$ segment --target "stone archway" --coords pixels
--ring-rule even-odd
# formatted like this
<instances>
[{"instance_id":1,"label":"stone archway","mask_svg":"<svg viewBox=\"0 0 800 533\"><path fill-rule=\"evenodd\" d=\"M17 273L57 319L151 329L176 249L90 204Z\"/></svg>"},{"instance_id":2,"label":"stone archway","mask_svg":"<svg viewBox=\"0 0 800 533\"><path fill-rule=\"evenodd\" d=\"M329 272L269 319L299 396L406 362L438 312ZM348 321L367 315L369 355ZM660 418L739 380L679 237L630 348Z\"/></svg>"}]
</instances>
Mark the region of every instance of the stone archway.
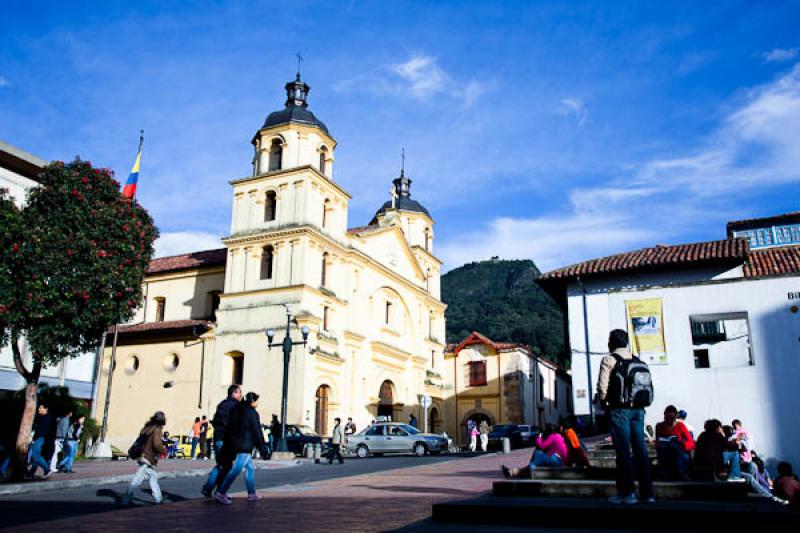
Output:
<instances>
[{"instance_id":1,"label":"stone archway","mask_svg":"<svg viewBox=\"0 0 800 533\"><path fill-rule=\"evenodd\" d=\"M441 420L438 408L434 406L430 408L428 419L429 426L428 431L431 433L438 433L440 428Z\"/></svg>"},{"instance_id":2,"label":"stone archway","mask_svg":"<svg viewBox=\"0 0 800 533\"><path fill-rule=\"evenodd\" d=\"M318 387L315 396L316 403L315 414L315 431L320 435L326 436L328 432L328 423L330 395L331 388L327 385L323 384Z\"/></svg>"}]
</instances>

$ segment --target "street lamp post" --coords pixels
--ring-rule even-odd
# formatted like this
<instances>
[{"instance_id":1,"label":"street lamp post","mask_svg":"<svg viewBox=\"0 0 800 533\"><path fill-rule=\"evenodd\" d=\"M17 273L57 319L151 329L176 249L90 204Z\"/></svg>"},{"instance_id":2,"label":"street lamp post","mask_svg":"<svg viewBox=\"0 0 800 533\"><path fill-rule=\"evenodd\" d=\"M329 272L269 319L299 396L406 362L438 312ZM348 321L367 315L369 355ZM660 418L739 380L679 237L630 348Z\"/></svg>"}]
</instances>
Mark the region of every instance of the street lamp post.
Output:
<instances>
[{"instance_id":1,"label":"street lamp post","mask_svg":"<svg viewBox=\"0 0 800 533\"><path fill-rule=\"evenodd\" d=\"M285 305L287 318L286 335L281 343L273 343L275 332L273 329L266 330L268 342L268 348L271 352L271 348L281 346L283 353L283 376L282 391L281 414L281 433L280 440L277 445L275 451L280 452L288 452L288 448L286 440L286 419L288 388L288 376L290 359L293 346L298 345L306 346L309 333L309 327L304 325L300 329L303 341L292 341L290 328L293 321L297 326L297 319L292 317L288 305Z\"/></svg>"}]
</instances>

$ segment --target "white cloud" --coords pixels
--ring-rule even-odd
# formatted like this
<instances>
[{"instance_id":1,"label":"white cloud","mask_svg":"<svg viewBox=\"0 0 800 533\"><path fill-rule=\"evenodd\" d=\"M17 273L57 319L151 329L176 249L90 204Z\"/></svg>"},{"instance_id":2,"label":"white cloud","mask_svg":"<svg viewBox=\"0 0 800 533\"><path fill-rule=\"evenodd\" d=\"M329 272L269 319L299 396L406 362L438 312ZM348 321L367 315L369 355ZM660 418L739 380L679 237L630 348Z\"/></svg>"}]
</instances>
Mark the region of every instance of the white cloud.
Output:
<instances>
[{"instance_id":1,"label":"white cloud","mask_svg":"<svg viewBox=\"0 0 800 533\"><path fill-rule=\"evenodd\" d=\"M446 94L461 101L467 108L471 107L476 101L488 89L485 85L475 80L471 80L467 82L456 81L441 68L436 57L422 54L412 56L407 62L392 65L391 71L402 80L403 84L399 91L408 93L417 100L428 101L438 94Z\"/></svg>"},{"instance_id":2,"label":"white cloud","mask_svg":"<svg viewBox=\"0 0 800 533\"><path fill-rule=\"evenodd\" d=\"M155 241L155 257L162 257L200 251L212 249L221 248L222 244L218 235L202 232L197 232L184 231L180 232L165 232Z\"/></svg>"},{"instance_id":3,"label":"white cloud","mask_svg":"<svg viewBox=\"0 0 800 533\"><path fill-rule=\"evenodd\" d=\"M10 87L11 84L10 83L5 77L1 76L0 77L0 88L6 87Z\"/></svg>"},{"instance_id":4,"label":"white cloud","mask_svg":"<svg viewBox=\"0 0 800 533\"><path fill-rule=\"evenodd\" d=\"M587 117L587 111L584 102L578 98L565 98L560 101L561 106L560 111L565 116L570 116L574 117L580 127L584 125Z\"/></svg>"},{"instance_id":5,"label":"white cloud","mask_svg":"<svg viewBox=\"0 0 800 533\"><path fill-rule=\"evenodd\" d=\"M543 271L580 261L664 242L685 242L683 235L701 224L712 228L714 232L710 238L724 238L724 221L745 217L752 206L747 203L748 192L757 188L761 192L800 183L800 63L771 82L748 91L742 102L732 110L695 150L670 158L654 158L633 166L620 167L621 175L602 180L597 186L576 188L569 192L570 201L561 214L529 218L496 218L481 229L457 236L439 245L437 251L451 269L469 261L486 259L493 255L509 258L533 258ZM580 111L579 101L565 99L561 104L571 110Z\"/></svg>"},{"instance_id":6,"label":"white cloud","mask_svg":"<svg viewBox=\"0 0 800 533\"><path fill-rule=\"evenodd\" d=\"M768 62L785 62L790 61L797 57L800 51L797 47L786 49L776 48L764 54L764 59Z\"/></svg>"}]
</instances>

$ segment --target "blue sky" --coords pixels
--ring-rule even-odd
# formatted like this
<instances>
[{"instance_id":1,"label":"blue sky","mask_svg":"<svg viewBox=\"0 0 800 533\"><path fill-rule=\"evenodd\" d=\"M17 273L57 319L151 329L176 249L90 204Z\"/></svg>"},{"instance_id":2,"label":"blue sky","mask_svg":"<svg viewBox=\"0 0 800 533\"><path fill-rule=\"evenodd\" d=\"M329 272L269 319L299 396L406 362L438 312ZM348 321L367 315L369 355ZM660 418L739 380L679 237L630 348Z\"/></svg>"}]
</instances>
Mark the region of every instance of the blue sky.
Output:
<instances>
[{"instance_id":1,"label":"blue sky","mask_svg":"<svg viewBox=\"0 0 800 533\"><path fill-rule=\"evenodd\" d=\"M794 2L272 2L28 2L6 7L0 23L0 139L48 159L83 158L112 169L124 181L132 164L140 127L147 130L138 198L152 213L162 233L159 255L219 246L218 238L227 234L231 201L229 180L250 174L251 138L268 113L283 106L283 85L294 75L296 50L302 50L304 79L311 85L310 106L337 140L335 179L351 193L350 226L364 225L388 195L389 183L398 173L400 148L405 147L413 197L429 207L436 221L436 253L446 261L446 269L493 256L534 259L543 271L584 259L650 245L723 238L725 221L800 210L800 3Z\"/></svg>"}]
</instances>

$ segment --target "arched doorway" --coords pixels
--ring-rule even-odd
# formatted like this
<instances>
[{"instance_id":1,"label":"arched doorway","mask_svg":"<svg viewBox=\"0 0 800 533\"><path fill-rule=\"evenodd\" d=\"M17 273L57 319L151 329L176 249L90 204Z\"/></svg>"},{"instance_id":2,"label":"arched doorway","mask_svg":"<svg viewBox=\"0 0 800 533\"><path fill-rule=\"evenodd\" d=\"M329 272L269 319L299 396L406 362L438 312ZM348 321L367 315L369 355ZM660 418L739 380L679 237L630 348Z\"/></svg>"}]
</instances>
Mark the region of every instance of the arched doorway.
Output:
<instances>
[{"instance_id":1,"label":"arched doorway","mask_svg":"<svg viewBox=\"0 0 800 533\"><path fill-rule=\"evenodd\" d=\"M377 416L379 417L383 416L392 418L393 414L393 405L394 401L393 392L393 383L387 379L381 385L379 393L379 398L377 412Z\"/></svg>"},{"instance_id":2,"label":"arched doorway","mask_svg":"<svg viewBox=\"0 0 800 533\"><path fill-rule=\"evenodd\" d=\"M437 407L431 407L429 415L429 433L438 433L439 419L439 413Z\"/></svg>"},{"instance_id":3,"label":"arched doorway","mask_svg":"<svg viewBox=\"0 0 800 533\"><path fill-rule=\"evenodd\" d=\"M316 392L315 427L315 431L320 435L327 435L328 431L328 410L330 395L330 387L327 385L320 385Z\"/></svg>"}]
</instances>

